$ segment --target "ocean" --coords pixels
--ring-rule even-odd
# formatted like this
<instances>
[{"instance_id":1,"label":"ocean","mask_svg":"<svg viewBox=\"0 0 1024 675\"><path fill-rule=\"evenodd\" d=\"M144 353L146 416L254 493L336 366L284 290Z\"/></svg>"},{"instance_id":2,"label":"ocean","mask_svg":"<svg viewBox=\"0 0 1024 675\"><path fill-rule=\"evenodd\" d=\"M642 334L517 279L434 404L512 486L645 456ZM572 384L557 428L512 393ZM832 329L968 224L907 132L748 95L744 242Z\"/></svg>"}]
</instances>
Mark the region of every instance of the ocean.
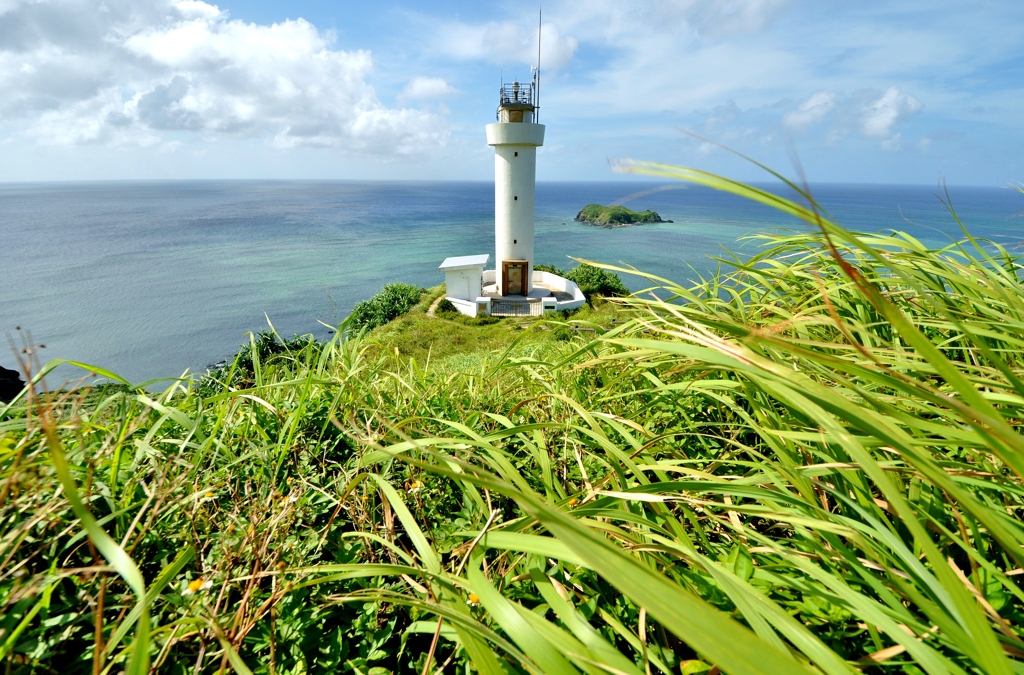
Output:
<instances>
[{"instance_id":1,"label":"ocean","mask_svg":"<svg viewBox=\"0 0 1024 675\"><path fill-rule=\"evenodd\" d=\"M29 331L43 361L64 358L101 366L135 383L194 372L234 354L247 335L267 328L268 317L281 335L311 332L323 338L354 306L392 280L432 287L443 282L438 266L446 256L493 253L493 183L473 182L186 181L0 184L0 330L17 350L23 339L14 327ZM804 229L803 224L763 206L698 187L629 181L537 184L536 262L571 267L569 256L630 265L667 278L685 280L714 269L726 249L752 255L757 243L740 239L745 235L783 228ZM923 186L819 185L812 192L837 221L855 231L903 230L933 245L959 238L959 228L940 201L938 188ZM954 207L972 233L1016 248L1022 237L1024 194L1012 189L949 187ZM635 195L626 205L637 210L650 209L675 222L606 230L573 222L576 212L587 203L616 203ZM49 379L51 388L78 375L65 367ZM15 367L14 352L0 344L0 366ZM639 279L624 279L633 289L644 286Z\"/></svg>"}]
</instances>

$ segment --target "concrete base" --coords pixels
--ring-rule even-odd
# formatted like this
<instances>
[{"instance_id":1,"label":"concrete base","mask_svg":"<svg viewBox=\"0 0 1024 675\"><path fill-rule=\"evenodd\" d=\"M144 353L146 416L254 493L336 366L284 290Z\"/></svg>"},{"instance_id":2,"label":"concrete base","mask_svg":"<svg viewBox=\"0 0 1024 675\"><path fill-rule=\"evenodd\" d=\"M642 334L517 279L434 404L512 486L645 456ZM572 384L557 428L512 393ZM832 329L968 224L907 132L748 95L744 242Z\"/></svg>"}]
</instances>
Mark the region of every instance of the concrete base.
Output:
<instances>
[{"instance_id":1,"label":"concrete base","mask_svg":"<svg viewBox=\"0 0 1024 675\"><path fill-rule=\"evenodd\" d=\"M470 317L485 316L490 315L491 303L491 298L485 296L477 297L474 301L448 296L445 298L452 303L460 313Z\"/></svg>"},{"instance_id":2,"label":"concrete base","mask_svg":"<svg viewBox=\"0 0 1024 675\"><path fill-rule=\"evenodd\" d=\"M552 295L552 290L547 288L535 287L526 295L505 295L503 296L498 293L496 285L492 284L483 287L483 295L494 299L515 300L541 299Z\"/></svg>"},{"instance_id":3,"label":"concrete base","mask_svg":"<svg viewBox=\"0 0 1024 675\"><path fill-rule=\"evenodd\" d=\"M492 314L492 306L495 302L500 309L494 314L505 316L535 316L546 312L576 309L585 304L586 298L574 282L550 273L533 271L532 279L533 289L526 295L513 295L503 296L498 293L495 270L485 270L480 274L481 294L474 298L446 295L447 299L463 314L470 317L487 316ZM523 305L529 305L529 311L524 314Z\"/></svg>"},{"instance_id":4,"label":"concrete base","mask_svg":"<svg viewBox=\"0 0 1024 675\"><path fill-rule=\"evenodd\" d=\"M533 288L528 295L502 296L498 293L494 270L484 270L483 275L483 295L498 301L539 301L543 303L544 311L558 311L576 309L583 306L586 302L586 298L575 283L564 278L550 273L534 271L532 280Z\"/></svg>"}]
</instances>

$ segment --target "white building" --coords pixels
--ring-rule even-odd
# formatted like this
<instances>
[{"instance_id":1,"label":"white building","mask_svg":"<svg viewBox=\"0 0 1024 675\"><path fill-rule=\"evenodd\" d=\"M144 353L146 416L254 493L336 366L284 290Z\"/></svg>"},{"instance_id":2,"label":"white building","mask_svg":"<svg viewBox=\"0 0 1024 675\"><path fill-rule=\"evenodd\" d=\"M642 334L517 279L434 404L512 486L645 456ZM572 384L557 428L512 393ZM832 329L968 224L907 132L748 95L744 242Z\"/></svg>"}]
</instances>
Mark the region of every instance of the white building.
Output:
<instances>
[{"instance_id":1,"label":"white building","mask_svg":"<svg viewBox=\"0 0 1024 675\"><path fill-rule=\"evenodd\" d=\"M536 161L537 148L543 145L545 127L536 122L536 78L533 83L504 85L500 88L497 122L486 126L487 143L495 148L495 268L484 270L490 256L486 254L449 257L439 266L446 276L446 297L464 314L471 316L487 315L504 316L540 315L547 311L579 308L586 300L575 283L556 275L533 270L534 250Z\"/></svg>"}]
</instances>

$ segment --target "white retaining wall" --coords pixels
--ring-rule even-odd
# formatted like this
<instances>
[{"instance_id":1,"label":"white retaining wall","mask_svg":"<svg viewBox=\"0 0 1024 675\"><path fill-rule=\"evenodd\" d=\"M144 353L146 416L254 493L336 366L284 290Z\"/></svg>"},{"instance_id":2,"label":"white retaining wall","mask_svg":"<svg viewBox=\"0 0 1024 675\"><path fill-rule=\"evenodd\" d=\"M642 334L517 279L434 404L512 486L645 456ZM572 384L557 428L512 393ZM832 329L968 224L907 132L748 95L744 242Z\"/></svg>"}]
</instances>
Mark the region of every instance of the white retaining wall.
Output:
<instances>
[{"instance_id":1,"label":"white retaining wall","mask_svg":"<svg viewBox=\"0 0 1024 675\"><path fill-rule=\"evenodd\" d=\"M533 271L533 284L540 283L564 293L572 295L572 299L564 301L555 301L553 307L550 306L550 299L545 300L545 311L554 310L564 310L577 309L587 302L585 296L575 283L557 275L541 271Z\"/></svg>"},{"instance_id":2,"label":"white retaining wall","mask_svg":"<svg viewBox=\"0 0 1024 675\"><path fill-rule=\"evenodd\" d=\"M586 303L586 297L574 282L554 274L535 270L532 275L533 284L541 283L548 287L572 296L571 300L564 300L560 301L553 297L542 298L543 311L557 311L577 309ZM487 315L490 311L491 297L481 296L473 300L448 295L447 297L461 313L471 317ZM496 270L484 270L481 275L481 284L486 285L495 283ZM481 304L486 306L481 309Z\"/></svg>"}]
</instances>

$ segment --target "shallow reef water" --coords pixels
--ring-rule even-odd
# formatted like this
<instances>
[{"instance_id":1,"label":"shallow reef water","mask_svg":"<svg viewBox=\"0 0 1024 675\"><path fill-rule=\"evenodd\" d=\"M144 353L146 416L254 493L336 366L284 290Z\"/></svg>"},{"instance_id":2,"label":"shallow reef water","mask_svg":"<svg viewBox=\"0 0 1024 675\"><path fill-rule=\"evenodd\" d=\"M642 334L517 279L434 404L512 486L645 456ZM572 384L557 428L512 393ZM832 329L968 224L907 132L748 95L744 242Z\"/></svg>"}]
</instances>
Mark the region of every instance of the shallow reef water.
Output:
<instances>
[{"instance_id":1,"label":"shallow reef water","mask_svg":"<svg viewBox=\"0 0 1024 675\"><path fill-rule=\"evenodd\" d=\"M479 182L224 181L0 184L0 234L6 262L0 266L0 330L12 336L15 324L30 330L34 342L46 343L45 358L66 358L102 365L135 382L203 368L234 353L247 332L265 329L268 316L280 334L313 332L321 337L343 320L354 304L393 280L433 287L444 280L437 267L446 256L493 253L493 184ZM750 253L757 242L738 240L744 235L772 229L804 227L765 207L702 188L637 181L537 184L536 262L565 267L575 264L566 256L631 265L671 279L692 278L715 267L727 249ZM821 185L814 188L815 196L837 221L854 230L901 229L934 245L960 236L958 227L937 197L938 188L925 186ZM974 234L1017 246L1024 195L1009 189L950 187L953 203ZM580 207L593 202L653 210L672 222L606 230L572 222ZM3 350L0 365L14 367L14 355ZM76 372L65 368L52 379L71 378ZM642 287L640 279L624 279L635 290Z\"/></svg>"}]
</instances>

